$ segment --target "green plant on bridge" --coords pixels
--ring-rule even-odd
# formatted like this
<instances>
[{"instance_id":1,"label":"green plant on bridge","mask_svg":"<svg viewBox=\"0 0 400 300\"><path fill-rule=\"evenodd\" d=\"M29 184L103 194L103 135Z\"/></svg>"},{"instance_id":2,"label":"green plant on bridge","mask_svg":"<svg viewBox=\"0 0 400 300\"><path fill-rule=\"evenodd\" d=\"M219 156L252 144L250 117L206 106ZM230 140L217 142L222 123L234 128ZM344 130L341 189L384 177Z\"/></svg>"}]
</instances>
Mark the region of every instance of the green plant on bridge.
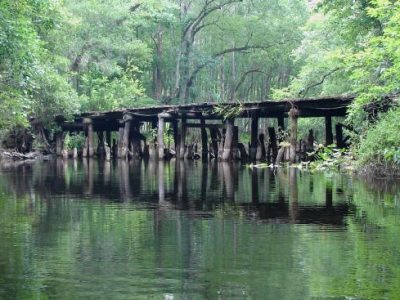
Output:
<instances>
[{"instance_id":1,"label":"green plant on bridge","mask_svg":"<svg viewBox=\"0 0 400 300\"><path fill-rule=\"evenodd\" d=\"M244 111L244 107L243 103L239 102L238 102L234 104L218 104L214 107L213 112L215 114L222 117L225 120L234 118L238 116Z\"/></svg>"}]
</instances>

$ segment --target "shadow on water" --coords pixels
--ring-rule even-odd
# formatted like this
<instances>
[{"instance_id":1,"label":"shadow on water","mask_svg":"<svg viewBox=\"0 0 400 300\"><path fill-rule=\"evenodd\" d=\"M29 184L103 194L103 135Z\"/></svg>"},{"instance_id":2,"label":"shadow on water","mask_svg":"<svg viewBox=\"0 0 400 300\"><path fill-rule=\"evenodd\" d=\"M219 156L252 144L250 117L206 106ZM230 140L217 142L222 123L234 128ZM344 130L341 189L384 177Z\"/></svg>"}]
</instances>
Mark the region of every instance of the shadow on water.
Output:
<instances>
[{"instance_id":1,"label":"shadow on water","mask_svg":"<svg viewBox=\"0 0 400 300\"><path fill-rule=\"evenodd\" d=\"M347 176L332 174L301 172L296 169L252 169L240 164L224 163L208 163L174 160L169 162L143 161L108 161L88 160L59 160L29 164L7 164L0 167L0 298L23 299L47 298L68 299L74 298L115 299L137 298L192 299L238 298L271 299L349 299L391 299L400 293L400 198L400 186L396 183L389 183L390 187L381 182L375 186Z\"/></svg>"}]
</instances>

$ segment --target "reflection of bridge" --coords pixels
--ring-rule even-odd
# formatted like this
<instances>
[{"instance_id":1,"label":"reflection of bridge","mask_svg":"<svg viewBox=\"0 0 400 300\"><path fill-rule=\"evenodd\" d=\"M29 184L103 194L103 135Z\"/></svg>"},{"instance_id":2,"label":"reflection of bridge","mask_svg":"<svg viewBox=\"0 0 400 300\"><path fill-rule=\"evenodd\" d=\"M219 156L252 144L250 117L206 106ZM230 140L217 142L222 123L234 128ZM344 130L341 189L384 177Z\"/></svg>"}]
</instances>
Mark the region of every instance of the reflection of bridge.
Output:
<instances>
[{"instance_id":1,"label":"reflection of bridge","mask_svg":"<svg viewBox=\"0 0 400 300\"><path fill-rule=\"evenodd\" d=\"M285 130L285 117L290 119L290 132L291 152L296 154L296 147L300 146L297 140L297 118L302 117L325 117L326 144L331 144L335 141L332 129L332 117L345 116L348 107L355 97L334 97L330 98L305 99L243 103L208 103L168 106L160 106L104 112L96 112L84 113L75 117L74 121L68 122L60 115L56 119L64 132L85 132L87 137L83 155L91 157L96 154L94 136L94 132L97 132L99 145L113 145L112 150L114 156L124 158L130 156L147 156L153 153L161 159L165 157L165 147L163 137L166 123L170 123L173 130L175 148L177 157L183 158L188 155L187 138L187 132L189 128L200 128L201 132L202 155L205 159L209 153L223 160L230 160L236 157L246 158L250 155L251 160L255 160L265 154L265 150L258 146L263 143L263 137L259 133L259 118L265 118L276 119L277 126L268 128L268 145L275 159L277 155L277 138L279 130ZM249 118L251 122L251 139L248 153L240 144L238 128L235 124L236 118ZM150 123L153 129L157 128L157 151L152 151L142 145L143 137L140 132L143 123ZM335 128L336 132L336 143L340 146L344 146L342 124L337 124ZM58 138L58 154L61 155L63 139L62 134ZM118 132L118 142L112 139L111 132ZM209 130L211 145L209 146L207 129ZM98 151L104 151L102 147L98 147ZM292 154L291 161L296 158Z\"/></svg>"},{"instance_id":2,"label":"reflection of bridge","mask_svg":"<svg viewBox=\"0 0 400 300\"><path fill-rule=\"evenodd\" d=\"M93 159L80 161L74 160L66 161L60 160L41 167L40 177L36 179L32 176L35 170L30 166L20 166L17 172L4 173L11 188L15 189L16 193L32 193L32 188L43 197L51 197L59 194L74 198L96 199L109 202L132 202L146 204L157 210L183 210L193 218L213 216L220 207L226 207L227 211L238 212L247 218L279 223L306 223L345 226L345 217L353 210L344 199L338 199L331 186L324 182L318 189L313 186L318 184L310 174L309 186L299 183L299 178L295 169L282 170L275 176L269 169L237 170L240 166L229 163L213 163L197 164L177 160L166 163L119 160L115 164ZM313 197L323 201L306 203L303 201ZM27 176L17 176L22 172Z\"/></svg>"}]
</instances>

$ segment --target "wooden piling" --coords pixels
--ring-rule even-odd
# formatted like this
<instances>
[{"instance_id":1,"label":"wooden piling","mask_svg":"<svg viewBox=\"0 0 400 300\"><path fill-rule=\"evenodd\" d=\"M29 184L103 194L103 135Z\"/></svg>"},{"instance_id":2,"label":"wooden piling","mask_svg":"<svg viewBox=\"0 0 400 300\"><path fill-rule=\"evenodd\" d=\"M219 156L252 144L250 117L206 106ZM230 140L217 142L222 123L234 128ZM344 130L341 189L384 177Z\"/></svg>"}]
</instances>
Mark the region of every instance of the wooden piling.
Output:
<instances>
[{"instance_id":1,"label":"wooden piling","mask_svg":"<svg viewBox=\"0 0 400 300\"><path fill-rule=\"evenodd\" d=\"M93 157L94 155L93 137L94 135L93 128L93 124L92 119L88 118L84 118L84 123L87 127L87 153L88 157Z\"/></svg>"},{"instance_id":2,"label":"wooden piling","mask_svg":"<svg viewBox=\"0 0 400 300\"><path fill-rule=\"evenodd\" d=\"M203 118L202 117L200 121L201 123L201 132L202 150L202 155L201 153L202 160L207 160L208 158L208 138L206 128L205 119Z\"/></svg>"},{"instance_id":3,"label":"wooden piling","mask_svg":"<svg viewBox=\"0 0 400 300\"><path fill-rule=\"evenodd\" d=\"M106 132L106 141L107 147L108 145L111 149L112 145L111 136L111 132L112 131L108 130Z\"/></svg>"},{"instance_id":4,"label":"wooden piling","mask_svg":"<svg viewBox=\"0 0 400 300\"><path fill-rule=\"evenodd\" d=\"M325 119L325 130L326 146L333 144L333 140L332 125L332 117L330 116L326 116Z\"/></svg>"},{"instance_id":5,"label":"wooden piling","mask_svg":"<svg viewBox=\"0 0 400 300\"><path fill-rule=\"evenodd\" d=\"M62 132L60 132L56 134L56 155L60 157L61 155L62 157L62 153L64 141L64 133Z\"/></svg>"},{"instance_id":6,"label":"wooden piling","mask_svg":"<svg viewBox=\"0 0 400 300\"><path fill-rule=\"evenodd\" d=\"M140 123L133 121L131 123L130 137L129 140L131 150L131 154L133 158L140 158L142 155L141 139L142 137L140 133Z\"/></svg>"},{"instance_id":7,"label":"wooden piling","mask_svg":"<svg viewBox=\"0 0 400 300\"><path fill-rule=\"evenodd\" d=\"M306 146L306 151L308 152L312 152L314 149L314 134L312 129L310 129L309 132L307 139Z\"/></svg>"},{"instance_id":8,"label":"wooden piling","mask_svg":"<svg viewBox=\"0 0 400 300\"><path fill-rule=\"evenodd\" d=\"M88 142L87 131L85 131L85 140L84 145L82 151L82 157L84 157L84 158L88 156Z\"/></svg>"},{"instance_id":9,"label":"wooden piling","mask_svg":"<svg viewBox=\"0 0 400 300\"><path fill-rule=\"evenodd\" d=\"M123 118L124 126L122 137L121 136L122 140L120 151L120 153L119 157L124 159L128 158L129 144L130 131L132 119L132 116L129 114L125 114Z\"/></svg>"},{"instance_id":10,"label":"wooden piling","mask_svg":"<svg viewBox=\"0 0 400 300\"><path fill-rule=\"evenodd\" d=\"M297 139L298 119L299 111L295 108L291 108L288 114L290 119L290 135L289 139L290 145L289 160L292 164L296 162L296 157Z\"/></svg>"},{"instance_id":11,"label":"wooden piling","mask_svg":"<svg viewBox=\"0 0 400 300\"><path fill-rule=\"evenodd\" d=\"M266 156L265 140L265 136L264 134L260 134L259 137L259 141L260 153L261 151L260 156L260 160L265 160Z\"/></svg>"},{"instance_id":12,"label":"wooden piling","mask_svg":"<svg viewBox=\"0 0 400 300\"><path fill-rule=\"evenodd\" d=\"M178 128L180 133L179 146L179 157L180 159L184 159L186 147L185 148L186 138L186 134L187 130L186 125L186 118L184 117L183 116L179 123L180 127L179 125L180 128Z\"/></svg>"},{"instance_id":13,"label":"wooden piling","mask_svg":"<svg viewBox=\"0 0 400 300\"><path fill-rule=\"evenodd\" d=\"M268 130L269 136L269 140L267 154L268 157L271 162L275 162L277 157L278 151L278 146L277 141L275 128L273 127L269 127Z\"/></svg>"},{"instance_id":14,"label":"wooden piling","mask_svg":"<svg viewBox=\"0 0 400 300\"><path fill-rule=\"evenodd\" d=\"M223 148L222 159L223 161L227 161L231 160L232 156L232 149L234 133L234 119L227 119L226 122L226 128L225 139Z\"/></svg>"},{"instance_id":15,"label":"wooden piling","mask_svg":"<svg viewBox=\"0 0 400 300\"><path fill-rule=\"evenodd\" d=\"M171 124L172 124L173 131L174 147L176 157L180 156L179 155L179 142L180 136L179 129L179 125L177 120L173 120Z\"/></svg>"},{"instance_id":16,"label":"wooden piling","mask_svg":"<svg viewBox=\"0 0 400 300\"><path fill-rule=\"evenodd\" d=\"M284 139L283 134L282 134L285 130L285 120L284 116L280 116L277 118L278 126L278 139L279 143L283 141Z\"/></svg>"},{"instance_id":17,"label":"wooden piling","mask_svg":"<svg viewBox=\"0 0 400 300\"><path fill-rule=\"evenodd\" d=\"M218 159L218 133L217 135L218 128L216 128L210 127L209 129L210 133L212 149L212 152L215 159Z\"/></svg>"},{"instance_id":18,"label":"wooden piling","mask_svg":"<svg viewBox=\"0 0 400 300\"><path fill-rule=\"evenodd\" d=\"M338 148L344 148L345 146L344 140L343 137L343 128L342 124L336 124L335 128L336 134L336 144Z\"/></svg>"},{"instance_id":19,"label":"wooden piling","mask_svg":"<svg viewBox=\"0 0 400 300\"><path fill-rule=\"evenodd\" d=\"M122 120L121 119L120 124L118 131L118 138L117 151L116 156L119 158L123 157L122 156L122 151L121 151L123 143L124 131L124 124Z\"/></svg>"},{"instance_id":20,"label":"wooden piling","mask_svg":"<svg viewBox=\"0 0 400 300\"><path fill-rule=\"evenodd\" d=\"M159 114L158 117L158 123L157 140L158 158L159 159L161 160L164 159L165 154L164 153L164 144L163 137L165 124L165 120L163 114Z\"/></svg>"},{"instance_id":21,"label":"wooden piling","mask_svg":"<svg viewBox=\"0 0 400 300\"><path fill-rule=\"evenodd\" d=\"M255 161L257 157L258 139L258 122L259 118L258 117L255 117L251 118L251 131L249 152L250 158L251 161Z\"/></svg>"},{"instance_id":22,"label":"wooden piling","mask_svg":"<svg viewBox=\"0 0 400 300\"><path fill-rule=\"evenodd\" d=\"M98 133L97 131L98 140L97 155L100 157L104 157L105 155L104 135L104 133L103 131L99 131Z\"/></svg>"}]
</instances>

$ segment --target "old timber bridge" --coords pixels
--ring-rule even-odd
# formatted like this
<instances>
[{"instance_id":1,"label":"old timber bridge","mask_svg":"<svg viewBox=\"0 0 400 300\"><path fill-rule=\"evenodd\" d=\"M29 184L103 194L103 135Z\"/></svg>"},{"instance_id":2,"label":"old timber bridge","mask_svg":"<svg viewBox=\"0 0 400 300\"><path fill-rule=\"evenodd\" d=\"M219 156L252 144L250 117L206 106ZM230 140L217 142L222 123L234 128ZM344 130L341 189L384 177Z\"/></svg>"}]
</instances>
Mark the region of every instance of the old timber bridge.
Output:
<instances>
[{"instance_id":1,"label":"old timber bridge","mask_svg":"<svg viewBox=\"0 0 400 300\"><path fill-rule=\"evenodd\" d=\"M107 158L152 157L160 159L164 159L172 155L178 158L189 158L195 155L204 159L211 157L225 161L236 159L249 160L255 161L270 158L274 162L285 159L294 162L298 159L300 154L313 147L314 140L312 130L305 141L298 141L297 134L298 118L320 117L325 119L325 143L329 145L335 142L340 147L344 145L343 132L343 124L335 124L335 130L336 142L334 139L332 117L342 117L346 115L348 107L354 99L353 95L348 97L328 97L322 98L236 103L207 103L180 105L169 105L127 109L102 112L89 112L76 115L73 121L67 122L63 116L57 116L56 120L63 132L57 136L57 154L66 157L79 155L76 148L72 153L65 149L63 143L66 132L85 132L86 138L82 151L78 151L84 157L103 156ZM234 120L239 118L247 118L250 122L250 141L247 146L239 141L239 129ZM188 143L188 131L191 127L200 129L201 147ZM263 133L259 133L259 122L261 118L275 119L277 125L269 128ZM167 122L172 130L173 142L173 150L166 149L164 136ZM285 130L285 118L289 120L286 141L280 149L278 143L284 139L279 133ZM144 127L155 134L146 140L143 134Z\"/></svg>"}]
</instances>

